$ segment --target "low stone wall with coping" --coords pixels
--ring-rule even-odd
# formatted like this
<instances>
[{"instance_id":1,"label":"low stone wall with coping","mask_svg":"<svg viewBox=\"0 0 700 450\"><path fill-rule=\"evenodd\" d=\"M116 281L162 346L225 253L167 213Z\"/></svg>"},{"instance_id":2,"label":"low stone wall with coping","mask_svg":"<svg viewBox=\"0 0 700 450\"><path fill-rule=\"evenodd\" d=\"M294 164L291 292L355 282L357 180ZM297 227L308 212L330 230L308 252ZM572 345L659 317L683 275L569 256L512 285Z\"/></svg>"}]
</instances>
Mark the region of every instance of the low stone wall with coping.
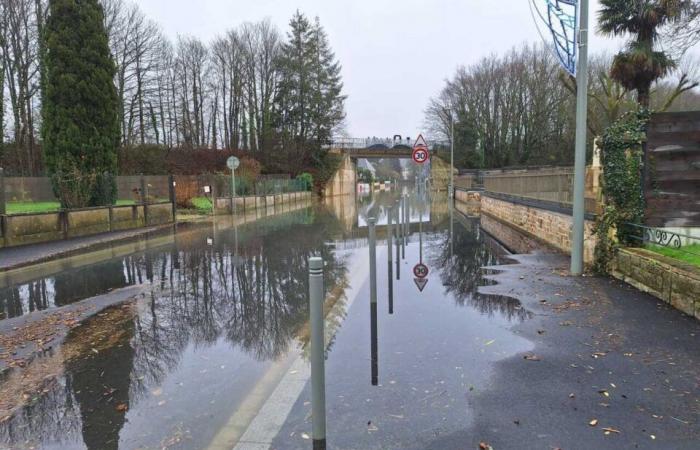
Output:
<instances>
[{"instance_id":1,"label":"low stone wall with coping","mask_svg":"<svg viewBox=\"0 0 700 450\"><path fill-rule=\"evenodd\" d=\"M573 222L571 215L564 212L565 208L560 209L557 204L540 201L535 204L525 200L514 197L510 198L500 195L496 196L490 193L481 193L481 212L497 219L514 227L525 234L534 237L566 254L570 253ZM594 224L593 217L589 216L585 222L584 245L584 260L586 264L591 264L594 260L594 253L596 242L596 238L593 232Z\"/></svg>"},{"instance_id":2,"label":"low stone wall with coping","mask_svg":"<svg viewBox=\"0 0 700 450\"><path fill-rule=\"evenodd\" d=\"M309 201L312 197L312 192L305 191L303 192L296 192L273 195L257 196L250 196L236 197L235 202L237 212L249 211L256 209L266 209L302 201ZM231 207L232 206L231 197L219 197L216 201L216 214L222 214L226 213L229 214L232 212Z\"/></svg>"},{"instance_id":3,"label":"low stone wall with coping","mask_svg":"<svg viewBox=\"0 0 700 450\"><path fill-rule=\"evenodd\" d=\"M700 320L700 269L695 266L667 257L645 249L628 248L619 250L614 258L612 275L642 291L649 293L687 314Z\"/></svg>"},{"instance_id":4,"label":"low stone wall with coping","mask_svg":"<svg viewBox=\"0 0 700 450\"><path fill-rule=\"evenodd\" d=\"M168 224L174 222L174 211L173 204L169 202L153 204L138 204L126 206L116 206L63 210L55 212L0 215L0 247L12 247L30 244L87 236L114 231L118 231Z\"/></svg>"}]
</instances>

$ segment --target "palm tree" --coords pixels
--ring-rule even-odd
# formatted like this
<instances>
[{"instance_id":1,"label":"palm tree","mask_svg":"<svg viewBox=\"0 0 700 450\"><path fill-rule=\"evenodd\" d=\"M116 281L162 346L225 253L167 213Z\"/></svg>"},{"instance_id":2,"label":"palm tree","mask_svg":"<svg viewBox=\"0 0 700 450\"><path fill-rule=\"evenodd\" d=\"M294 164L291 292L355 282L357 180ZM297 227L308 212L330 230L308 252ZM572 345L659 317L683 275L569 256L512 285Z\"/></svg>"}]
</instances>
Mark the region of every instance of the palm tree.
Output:
<instances>
[{"instance_id":1,"label":"palm tree","mask_svg":"<svg viewBox=\"0 0 700 450\"><path fill-rule=\"evenodd\" d=\"M651 84L666 75L676 66L674 60L662 51L656 51L654 47L662 27L678 20L691 4L690 0L601 0L601 8L598 14L599 31L607 35L615 36L630 35L632 38L627 47L616 55L613 61L610 76L627 89L636 90L638 103L644 108L649 108Z\"/></svg>"}]
</instances>

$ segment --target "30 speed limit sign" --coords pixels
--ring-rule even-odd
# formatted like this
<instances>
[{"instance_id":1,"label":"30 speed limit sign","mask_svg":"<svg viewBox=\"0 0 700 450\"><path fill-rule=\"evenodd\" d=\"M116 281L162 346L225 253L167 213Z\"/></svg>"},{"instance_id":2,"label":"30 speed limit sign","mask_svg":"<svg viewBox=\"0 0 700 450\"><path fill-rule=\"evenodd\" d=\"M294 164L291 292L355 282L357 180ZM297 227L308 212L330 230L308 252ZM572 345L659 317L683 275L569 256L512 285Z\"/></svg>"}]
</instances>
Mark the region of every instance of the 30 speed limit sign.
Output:
<instances>
[{"instance_id":1,"label":"30 speed limit sign","mask_svg":"<svg viewBox=\"0 0 700 450\"><path fill-rule=\"evenodd\" d=\"M429 269L425 264L421 263L419 263L413 268L413 272L416 277L420 279L426 278L427 277L429 273Z\"/></svg>"},{"instance_id":2,"label":"30 speed limit sign","mask_svg":"<svg viewBox=\"0 0 700 450\"><path fill-rule=\"evenodd\" d=\"M412 157L413 159L416 163L421 164L425 163L429 158L429 153L427 149L425 148L416 148L413 152Z\"/></svg>"}]
</instances>

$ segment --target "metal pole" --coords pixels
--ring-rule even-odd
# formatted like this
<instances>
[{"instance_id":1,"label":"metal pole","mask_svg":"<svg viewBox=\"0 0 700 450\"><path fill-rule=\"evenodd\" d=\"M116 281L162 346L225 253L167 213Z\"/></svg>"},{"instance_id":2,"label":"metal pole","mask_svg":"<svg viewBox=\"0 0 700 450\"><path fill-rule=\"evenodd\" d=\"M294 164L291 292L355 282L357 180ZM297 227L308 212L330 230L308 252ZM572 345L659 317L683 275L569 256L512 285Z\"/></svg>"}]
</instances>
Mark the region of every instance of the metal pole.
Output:
<instances>
[{"instance_id":1,"label":"metal pole","mask_svg":"<svg viewBox=\"0 0 700 450\"><path fill-rule=\"evenodd\" d=\"M378 356L377 333L377 281L376 258L376 218L369 218L369 246L370 268L370 299L371 321L371 382L373 386L378 385Z\"/></svg>"},{"instance_id":2,"label":"metal pole","mask_svg":"<svg viewBox=\"0 0 700 450\"><path fill-rule=\"evenodd\" d=\"M312 411L313 450L326 450L326 422L325 399L325 351L323 305L324 301L323 259L319 257L311 257L309 261L309 290L310 312L310 326L311 330L310 343L311 365Z\"/></svg>"},{"instance_id":3,"label":"metal pole","mask_svg":"<svg viewBox=\"0 0 700 450\"><path fill-rule=\"evenodd\" d=\"M422 208L421 208L419 220L419 260L422 265L423 259L423 243L422 222Z\"/></svg>"},{"instance_id":4,"label":"metal pole","mask_svg":"<svg viewBox=\"0 0 700 450\"><path fill-rule=\"evenodd\" d=\"M392 215L394 214L393 208L388 208L388 222L387 237L388 271L388 300L389 314L393 314L393 240L394 242L393 233L393 219Z\"/></svg>"},{"instance_id":5,"label":"metal pole","mask_svg":"<svg viewBox=\"0 0 700 450\"><path fill-rule=\"evenodd\" d=\"M235 215L236 211L236 186L235 173L235 169L232 169L232 211Z\"/></svg>"},{"instance_id":6,"label":"metal pole","mask_svg":"<svg viewBox=\"0 0 700 450\"><path fill-rule=\"evenodd\" d=\"M376 259L376 218L368 218L369 226L369 246L370 268L370 299L372 303L377 303L377 298Z\"/></svg>"},{"instance_id":7,"label":"metal pole","mask_svg":"<svg viewBox=\"0 0 700 450\"><path fill-rule=\"evenodd\" d=\"M5 190L4 169L0 167L0 215L2 215L6 214L6 207Z\"/></svg>"},{"instance_id":8,"label":"metal pole","mask_svg":"<svg viewBox=\"0 0 700 450\"><path fill-rule=\"evenodd\" d=\"M407 194L404 199L404 237L403 241L404 245L402 249L402 258L405 259L405 248L408 243L408 239L410 232L410 216L409 207L410 209L409 201L409 197Z\"/></svg>"},{"instance_id":9,"label":"metal pole","mask_svg":"<svg viewBox=\"0 0 700 450\"><path fill-rule=\"evenodd\" d=\"M448 196L449 198L453 198L454 194L454 129L455 123L453 114L451 114L451 153L450 176L450 184Z\"/></svg>"},{"instance_id":10,"label":"metal pole","mask_svg":"<svg viewBox=\"0 0 700 450\"><path fill-rule=\"evenodd\" d=\"M402 208L401 212L402 220L402 232L401 247L402 259L405 259L405 249L407 236L406 219L406 206L407 204L406 197L405 194L402 198Z\"/></svg>"},{"instance_id":11,"label":"metal pole","mask_svg":"<svg viewBox=\"0 0 700 450\"><path fill-rule=\"evenodd\" d=\"M397 200L395 211L396 225L397 223L395 236L396 258L396 270L397 280L400 280L400 242L399 244L400 238L400 215L399 211L401 206Z\"/></svg>"},{"instance_id":12,"label":"metal pole","mask_svg":"<svg viewBox=\"0 0 700 450\"><path fill-rule=\"evenodd\" d=\"M454 207L453 202L449 202L450 224L450 256L453 257L454 255Z\"/></svg>"},{"instance_id":13,"label":"metal pole","mask_svg":"<svg viewBox=\"0 0 700 450\"><path fill-rule=\"evenodd\" d=\"M573 224L571 258L571 275L581 275L583 271L584 228L585 212L585 185L587 126L588 58L588 24L589 0L580 0L579 57L577 71L577 98L576 121L575 168L573 208Z\"/></svg>"},{"instance_id":14,"label":"metal pole","mask_svg":"<svg viewBox=\"0 0 700 450\"><path fill-rule=\"evenodd\" d=\"M169 196L172 207L172 215L174 224L177 220L176 212L176 182L174 177L171 173L168 178L169 192Z\"/></svg>"}]
</instances>

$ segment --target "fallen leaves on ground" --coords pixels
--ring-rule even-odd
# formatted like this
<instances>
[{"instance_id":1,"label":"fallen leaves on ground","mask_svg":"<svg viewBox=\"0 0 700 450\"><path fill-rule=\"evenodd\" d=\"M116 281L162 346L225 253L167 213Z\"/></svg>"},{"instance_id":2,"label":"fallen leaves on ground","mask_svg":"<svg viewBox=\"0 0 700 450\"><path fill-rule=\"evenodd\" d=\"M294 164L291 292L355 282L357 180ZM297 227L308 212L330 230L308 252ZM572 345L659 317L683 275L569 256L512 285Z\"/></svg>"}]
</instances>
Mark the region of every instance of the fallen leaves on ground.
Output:
<instances>
[{"instance_id":1,"label":"fallen leaves on ground","mask_svg":"<svg viewBox=\"0 0 700 450\"><path fill-rule=\"evenodd\" d=\"M593 427L597 426L598 422L598 420L597 419L594 419L590 420L588 424L589 424L589 426Z\"/></svg>"},{"instance_id":2,"label":"fallen leaves on ground","mask_svg":"<svg viewBox=\"0 0 700 450\"><path fill-rule=\"evenodd\" d=\"M482 442L479 443L479 450L494 450L492 446L487 443L482 441Z\"/></svg>"},{"instance_id":3,"label":"fallen leaves on ground","mask_svg":"<svg viewBox=\"0 0 700 450\"><path fill-rule=\"evenodd\" d=\"M524 356L524 359L530 361L539 361L542 359L538 356L533 354L528 354Z\"/></svg>"}]
</instances>

